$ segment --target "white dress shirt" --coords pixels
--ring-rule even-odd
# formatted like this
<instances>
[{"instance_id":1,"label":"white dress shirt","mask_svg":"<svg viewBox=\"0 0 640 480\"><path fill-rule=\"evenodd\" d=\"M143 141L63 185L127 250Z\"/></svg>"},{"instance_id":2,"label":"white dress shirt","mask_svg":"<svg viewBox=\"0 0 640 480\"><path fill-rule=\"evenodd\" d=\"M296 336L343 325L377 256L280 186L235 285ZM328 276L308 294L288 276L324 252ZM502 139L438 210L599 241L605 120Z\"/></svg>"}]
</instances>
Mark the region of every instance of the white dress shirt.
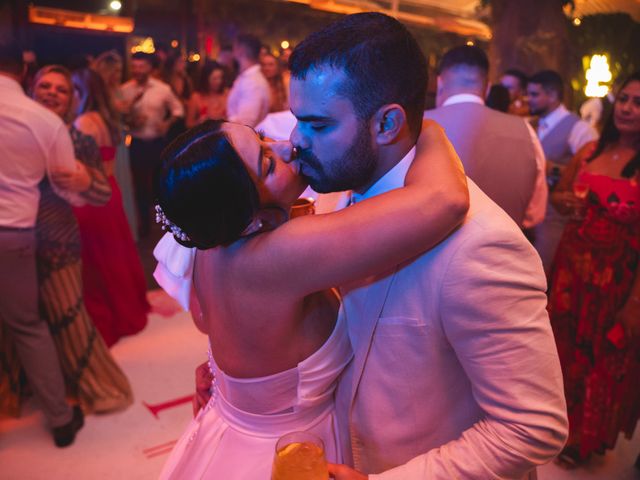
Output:
<instances>
[{"instance_id":1,"label":"white dress shirt","mask_svg":"<svg viewBox=\"0 0 640 480\"><path fill-rule=\"evenodd\" d=\"M18 82L4 75L0 75L0 226L15 228L33 228L35 224L40 196L38 185L44 176L56 171L66 171L73 172L76 168L74 152L68 129L57 115L26 96ZM80 205L84 203L77 195L57 190L52 182L52 187L56 193L75 205Z\"/></svg>"},{"instance_id":2,"label":"white dress shirt","mask_svg":"<svg viewBox=\"0 0 640 480\"><path fill-rule=\"evenodd\" d=\"M531 126L524 118L523 120L529 132L534 149L536 165L536 178L533 193L525 213L525 217L522 223L522 228L530 228L542 222L545 216L548 197L548 186L546 180L545 166L546 160L540 140ZM442 106L468 102L484 105L485 103L481 97L473 94L457 94L450 97L444 101Z\"/></svg>"},{"instance_id":3,"label":"white dress shirt","mask_svg":"<svg viewBox=\"0 0 640 480\"><path fill-rule=\"evenodd\" d=\"M132 106L132 115L145 118L141 125L131 129L131 135L135 138L146 140L152 140L162 137L165 132L161 129L168 112L174 117L184 117L184 108L181 102L175 95L169 85L151 76L144 85L140 85L136 80L132 79L121 85L121 92L124 98L129 102L133 101L138 95L143 94Z\"/></svg>"},{"instance_id":4,"label":"white dress shirt","mask_svg":"<svg viewBox=\"0 0 640 480\"><path fill-rule=\"evenodd\" d=\"M236 79L230 91L227 102L227 115L229 121L238 123L254 127L265 118L269 112L270 102L270 89L267 81L261 71L259 65L254 65L242 72Z\"/></svg>"},{"instance_id":5,"label":"white dress shirt","mask_svg":"<svg viewBox=\"0 0 640 480\"><path fill-rule=\"evenodd\" d=\"M572 129L567 140L573 155L582 148L586 143L597 140L599 136L596 130L584 120L578 120ZM540 118L538 126L538 136L542 141L548 133L566 117L570 113L562 103L556 109L544 117Z\"/></svg>"},{"instance_id":6,"label":"white dress shirt","mask_svg":"<svg viewBox=\"0 0 640 480\"><path fill-rule=\"evenodd\" d=\"M355 192L352 192L351 203L356 203L362 200L370 198L403 186L406 175L414 159L416 150L415 145L400 161L383 176L374 183L367 191L362 194L359 194Z\"/></svg>"}]
</instances>

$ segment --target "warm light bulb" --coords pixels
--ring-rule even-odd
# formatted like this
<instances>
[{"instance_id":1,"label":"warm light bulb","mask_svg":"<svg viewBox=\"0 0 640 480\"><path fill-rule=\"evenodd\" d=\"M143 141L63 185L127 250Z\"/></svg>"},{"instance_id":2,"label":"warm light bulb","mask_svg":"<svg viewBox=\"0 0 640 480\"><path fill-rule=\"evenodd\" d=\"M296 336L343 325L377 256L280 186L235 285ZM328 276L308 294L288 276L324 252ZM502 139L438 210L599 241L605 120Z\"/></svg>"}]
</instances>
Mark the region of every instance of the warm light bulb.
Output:
<instances>
[{"instance_id":1,"label":"warm light bulb","mask_svg":"<svg viewBox=\"0 0 640 480\"><path fill-rule=\"evenodd\" d=\"M576 26L580 26L582 22L582 20L578 17L577 17L573 19L573 25Z\"/></svg>"},{"instance_id":2,"label":"warm light bulb","mask_svg":"<svg viewBox=\"0 0 640 480\"><path fill-rule=\"evenodd\" d=\"M114 0L110 2L109 7L111 10L118 11L122 8L122 5L120 1Z\"/></svg>"},{"instance_id":3,"label":"warm light bulb","mask_svg":"<svg viewBox=\"0 0 640 480\"><path fill-rule=\"evenodd\" d=\"M172 48L177 48L179 44L179 43L176 39L172 40L170 45L171 45Z\"/></svg>"},{"instance_id":4,"label":"warm light bulb","mask_svg":"<svg viewBox=\"0 0 640 480\"><path fill-rule=\"evenodd\" d=\"M585 95L589 97L604 97L608 92L610 88L606 85L601 85L601 83L606 83L612 81L612 75L609 67L608 60L606 55L593 55L590 61L589 67L585 73L587 84L585 88Z\"/></svg>"},{"instance_id":5,"label":"warm light bulb","mask_svg":"<svg viewBox=\"0 0 640 480\"><path fill-rule=\"evenodd\" d=\"M466 45L469 46L474 46L474 42L470 40L466 42Z\"/></svg>"},{"instance_id":6,"label":"warm light bulb","mask_svg":"<svg viewBox=\"0 0 640 480\"><path fill-rule=\"evenodd\" d=\"M290 44L288 41L284 40L285 41L282 41L280 45L282 49L286 49L289 48Z\"/></svg>"}]
</instances>

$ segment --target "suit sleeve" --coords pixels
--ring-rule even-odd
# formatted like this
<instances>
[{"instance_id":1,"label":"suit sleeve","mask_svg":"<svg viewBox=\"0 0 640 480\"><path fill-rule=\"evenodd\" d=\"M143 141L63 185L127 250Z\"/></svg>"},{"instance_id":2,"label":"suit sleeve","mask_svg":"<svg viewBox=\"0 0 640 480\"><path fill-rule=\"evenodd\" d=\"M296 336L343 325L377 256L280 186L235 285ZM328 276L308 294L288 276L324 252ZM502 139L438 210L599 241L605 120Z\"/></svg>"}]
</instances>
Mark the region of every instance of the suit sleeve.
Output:
<instances>
[{"instance_id":1,"label":"suit sleeve","mask_svg":"<svg viewBox=\"0 0 640 480\"><path fill-rule=\"evenodd\" d=\"M442 286L440 311L443 329L472 385L473 396L484 413L484 417L452 441L415 458L403 465L369 478L382 480L417 479L520 479L536 466L549 462L562 448L566 440L568 426L560 365L546 309L546 284L539 257L520 233L505 229L501 231L484 231L470 238L458 248L449 265Z\"/></svg>"}]
</instances>

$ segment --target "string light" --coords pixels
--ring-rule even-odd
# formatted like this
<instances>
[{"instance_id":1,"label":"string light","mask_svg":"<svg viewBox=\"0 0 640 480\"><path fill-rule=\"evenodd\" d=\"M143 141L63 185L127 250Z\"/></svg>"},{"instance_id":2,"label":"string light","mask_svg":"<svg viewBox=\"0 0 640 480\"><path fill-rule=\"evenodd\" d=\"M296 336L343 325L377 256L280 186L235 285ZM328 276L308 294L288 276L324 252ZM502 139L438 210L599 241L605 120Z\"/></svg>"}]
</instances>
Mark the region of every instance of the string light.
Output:
<instances>
[{"instance_id":1,"label":"string light","mask_svg":"<svg viewBox=\"0 0 640 480\"><path fill-rule=\"evenodd\" d=\"M118 11L122 8L122 5L120 1L114 0L110 2L109 7L111 10Z\"/></svg>"},{"instance_id":2,"label":"string light","mask_svg":"<svg viewBox=\"0 0 640 480\"><path fill-rule=\"evenodd\" d=\"M132 47L131 50L132 53L141 52L148 53L146 54L151 54L155 52L155 48L153 40L150 36L145 38L139 44Z\"/></svg>"}]
</instances>

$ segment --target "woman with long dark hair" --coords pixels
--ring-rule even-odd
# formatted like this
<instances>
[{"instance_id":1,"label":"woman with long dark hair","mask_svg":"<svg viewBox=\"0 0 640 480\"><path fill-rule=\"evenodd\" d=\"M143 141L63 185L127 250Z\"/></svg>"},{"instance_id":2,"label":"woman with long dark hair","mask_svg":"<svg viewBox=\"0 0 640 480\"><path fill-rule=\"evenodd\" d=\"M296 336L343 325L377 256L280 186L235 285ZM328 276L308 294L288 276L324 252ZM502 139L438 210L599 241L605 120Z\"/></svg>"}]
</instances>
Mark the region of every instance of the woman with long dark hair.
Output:
<instances>
[{"instance_id":1,"label":"woman with long dark hair","mask_svg":"<svg viewBox=\"0 0 640 480\"><path fill-rule=\"evenodd\" d=\"M150 307L146 299L146 284L142 266L124 210L120 190L113 174L113 163L121 133L118 113L114 108L103 80L94 70L83 69L73 73L73 80L78 100L78 116L74 123L78 130L92 137L99 147L102 160L112 191L112 196L108 203L101 207L85 206L74 209L79 224L82 241L82 250L84 285L84 297L87 309L108 346L112 345L122 336L135 334L145 327Z\"/></svg>"},{"instance_id":2,"label":"woman with long dark hair","mask_svg":"<svg viewBox=\"0 0 640 480\"><path fill-rule=\"evenodd\" d=\"M640 415L640 351L639 347L640 327L640 144L640 71L626 80L618 93L612 114L605 124L600 141L586 145L574 158L551 197L554 207L561 213L570 217L557 250L551 275L549 309L563 370L570 425L570 435L566 448L558 459L565 465L574 466L588 459L590 455L613 447L620 431L630 439Z\"/></svg>"},{"instance_id":3,"label":"woman with long dark hair","mask_svg":"<svg viewBox=\"0 0 640 480\"><path fill-rule=\"evenodd\" d=\"M269 84L270 90L270 112L276 112L289 110L289 103L288 98L289 84L285 79L279 62L277 58L268 52L260 58L262 72Z\"/></svg>"},{"instance_id":4,"label":"woman with long dark hair","mask_svg":"<svg viewBox=\"0 0 640 480\"><path fill-rule=\"evenodd\" d=\"M226 117L226 107L228 92L226 73L224 66L216 62L207 62L203 67L200 73L200 78L196 89L187 105L186 126L190 128L208 119L222 119Z\"/></svg>"}]
</instances>

